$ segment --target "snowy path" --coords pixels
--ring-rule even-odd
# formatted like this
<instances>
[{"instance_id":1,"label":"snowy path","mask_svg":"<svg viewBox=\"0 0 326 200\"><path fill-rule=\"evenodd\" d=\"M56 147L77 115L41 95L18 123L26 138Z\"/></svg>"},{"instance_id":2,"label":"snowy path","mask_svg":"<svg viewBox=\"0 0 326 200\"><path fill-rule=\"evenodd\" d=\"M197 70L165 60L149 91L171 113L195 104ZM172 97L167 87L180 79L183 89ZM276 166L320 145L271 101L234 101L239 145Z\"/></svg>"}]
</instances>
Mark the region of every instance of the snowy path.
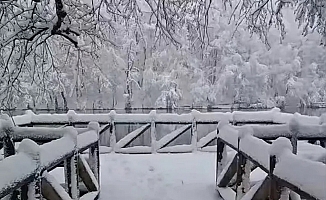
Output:
<instances>
[{"instance_id":1,"label":"snowy path","mask_svg":"<svg viewBox=\"0 0 326 200\"><path fill-rule=\"evenodd\" d=\"M215 153L192 153L188 154L176 154L134 155L112 154L101 154L101 195L100 200L114 199L117 200L179 200L183 199L192 200L197 200L201 199L210 200L219 200L218 195L214 188L215 182Z\"/></svg>"}]
</instances>

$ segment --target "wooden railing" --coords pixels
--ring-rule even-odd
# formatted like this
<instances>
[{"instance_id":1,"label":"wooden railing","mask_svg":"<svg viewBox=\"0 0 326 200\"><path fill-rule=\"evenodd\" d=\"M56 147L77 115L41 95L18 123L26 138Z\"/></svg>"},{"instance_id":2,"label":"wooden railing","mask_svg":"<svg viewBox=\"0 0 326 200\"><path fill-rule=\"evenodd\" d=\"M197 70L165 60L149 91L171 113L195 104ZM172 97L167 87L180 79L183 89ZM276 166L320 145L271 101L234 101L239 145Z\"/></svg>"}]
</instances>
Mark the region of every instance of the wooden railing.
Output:
<instances>
[{"instance_id":1,"label":"wooden railing","mask_svg":"<svg viewBox=\"0 0 326 200\"><path fill-rule=\"evenodd\" d=\"M256 124L273 126L273 129L266 126L253 126L255 135L260 138L267 139L271 139L291 134L287 125L293 117L293 114L281 113L277 107L269 111L249 112L236 111L231 113L211 112L213 113L202 113L195 110L187 114L156 113L156 111L152 111L148 114L117 114L114 110L106 114L78 114L71 110L66 114L35 114L31 111L27 111L25 115L17 116L14 117L15 124L22 127L15 127L17 133L14 137L18 139L27 131L23 126L61 126L72 125L79 128L79 132L84 131L83 126L91 121L96 121L104 127L101 135L101 141L105 140L110 142L102 142L101 144L110 146L112 151L119 153L168 153L202 151L216 151L216 147L211 146L216 139L216 131L202 134L198 132L198 125L217 125L220 120L225 119L234 125L240 126L243 125L252 125ZM136 125L140 127L118 140L116 131L119 125ZM157 129L158 125L172 125L170 126L181 125L177 129L165 135L161 138L158 138ZM320 117L310 116L305 116L296 114L299 121L311 124L319 124ZM136 147L133 142L143 134L148 133L149 146L142 145ZM188 134L190 137L190 143L182 145L174 145L174 142L181 136ZM37 134L32 140L42 140ZM51 135L57 137L58 133L53 133L58 130L56 128ZM39 135L43 136L41 130ZM198 135L204 135L202 138Z\"/></svg>"},{"instance_id":2,"label":"wooden railing","mask_svg":"<svg viewBox=\"0 0 326 200\"><path fill-rule=\"evenodd\" d=\"M5 115L0 115L0 136L4 145L4 154L5 158L0 162L0 198L7 196L12 199L33 199L38 196L42 196L47 199L96 199L99 194L99 138L100 128L98 122L90 122L84 132L78 133L76 129L72 127L58 128L36 128L24 127L24 128L13 126L11 119ZM65 186L60 185L49 172L57 167L61 166L64 165L65 177ZM88 194L82 194L79 190L80 179L87 189ZM16 154L13 138L16 140L22 140L19 146ZM88 159L80 154L88 149L89 152ZM24 138L33 138L44 144L40 145L29 139Z\"/></svg>"},{"instance_id":3,"label":"wooden railing","mask_svg":"<svg viewBox=\"0 0 326 200\"><path fill-rule=\"evenodd\" d=\"M297 152L297 141L303 139L309 139L326 141L326 124L321 120L321 125L300 123L299 116L294 116L288 125L282 125L277 129L273 129L273 126L254 126L236 127L231 125L226 121L218 123L218 130L216 176L216 186L223 199L267 199L274 200L279 199L282 195L283 199L288 199L290 194L292 198L298 195L305 199L317 199L326 200L325 182L326 178L326 163L314 161L295 155ZM266 173L265 177L254 185L250 185L250 173L258 167ZM228 153L226 146L234 150ZM272 143L265 140L277 139Z\"/></svg>"}]
</instances>

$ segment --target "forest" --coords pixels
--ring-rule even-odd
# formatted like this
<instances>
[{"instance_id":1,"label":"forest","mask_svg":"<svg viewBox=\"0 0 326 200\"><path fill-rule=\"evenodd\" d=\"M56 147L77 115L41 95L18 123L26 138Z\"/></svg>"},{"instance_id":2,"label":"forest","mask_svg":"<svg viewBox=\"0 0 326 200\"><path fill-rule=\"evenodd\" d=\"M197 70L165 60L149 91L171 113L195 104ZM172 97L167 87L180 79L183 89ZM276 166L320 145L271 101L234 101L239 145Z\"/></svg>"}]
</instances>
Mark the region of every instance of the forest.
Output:
<instances>
[{"instance_id":1,"label":"forest","mask_svg":"<svg viewBox=\"0 0 326 200\"><path fill-rule=\"evenodd\" d=\"M203 0L98 0L29 0L1 1L0 54L0 109L31 108L65 109L154 107L205 106L243 102L268 107L290 105L310 107L313 103L326 101L326 78L325 24L326 3L320 0L314 1L279 1L225 0L221 1Z\"/></svg>"}]
</instances>

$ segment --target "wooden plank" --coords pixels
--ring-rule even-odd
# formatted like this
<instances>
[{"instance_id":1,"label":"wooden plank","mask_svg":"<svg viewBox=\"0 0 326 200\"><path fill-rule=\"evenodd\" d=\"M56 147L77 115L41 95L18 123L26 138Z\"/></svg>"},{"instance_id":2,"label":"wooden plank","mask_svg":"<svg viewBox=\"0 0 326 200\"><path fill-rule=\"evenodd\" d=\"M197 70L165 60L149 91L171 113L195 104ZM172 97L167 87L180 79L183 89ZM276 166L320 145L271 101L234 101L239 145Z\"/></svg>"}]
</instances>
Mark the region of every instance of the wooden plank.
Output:
<instances>
[{"instance_id":1,"label":"wooden plank","mask_svg":"<svg viewBox=\"0 0 326 200\"><path fill-rule=\"evenodd\" d=\"M48 177L52 175L47 174L46 176L42 178L41 190L42 194L43 197L50 200L72 200L72 198L70 198L68 194L61 185L57 182L56 182L55 178L52 177L50 181Z\"/></svg>"},{"instance_id":2,"label":"wooden plank","mask_svg":"<svg viewBox=\"0 0 326 200\"><path fill-rule=\"evenodd\" d=\"M302 190L298 187L281 178L274 175L274 180L278 183L280 187L283 186L281 187L286 187L293 191L301 196L301 198L305 199L318 200L316 197L314 197L308 193Z\"/></svg>"},{"instance_id":3,"label":"wooden plank","mask_svg":"<svg viewBox=\"0 0 326 200\"><path fill-rule=\"evenodd\" d=\"M99 187L98 183L95 176L92 171L86 160L83 156L79 156L78 163L78 173L81 179L86 187L88 191L92 192L94 191L98 191Z\"/></svg>"},{"instance_id":4,"label":"wooden plank","mask_svg":"<svg viewBox=\"0 0 326 200\"><path fill-rule=\"evenodd\" d=\"M94 198L94 200L98 199L99 195L99 192L95 191L97 192L90 192L82 196L79 200L93 200Z\"/></svg>"},{"instance_id":5,"label":"wooden plank","mask_svg":"<svg viewBox=\"0 0 326 200\"><path fill-rule=\"evenodd\" d=\"M106 131L111 128L111 123L106 124L105 126L101 127L101 129L99 133L100 135Z\"/></svg>"},{"instance_id":6,"label":"wooden plank","mask_svg":"<svg viewBox=\"0 0 326 200\"><path fill-rule=\"evenodd\" d=\"M75 199L79 196L78 183L78 175L77 177L78 170L77 172L78 164L78 157L75 155L71 156L73 157L67 158L64 162L65 181L65 183L67 187L67 191L69 195L70 196L74 199Z\"/></svg>"},{"instance_id":7,"label":"wooden plank","mask_svg":"<svg viewBox=\"0 0 326 200\"><path fill-rule=\"evenodd\" d=\"M269 190L269 199L272 200L277 200L280 198L281 192L281 188L279 184L278 186L278 182L276 176L274 176L273 172L275 168L276 162L276 157L274 156L270 156L270 169L268 173L270 179Z\"/></svg>"},{"instance_id":8,"label":"wooden plank","mask_svg":"<svg viewBox=\"0 0 326 200\"><path fill-rule=\"evenodd\" d=\"M220 187L217 187L217 190L222 198L224 199L222 200L235 200L236 198L236 193L229 187L224 188Z\"/></svg>"},{"instance_id":9,"label":"wooden plank","mask_svg":"<svg viewBox=\"0 0 326 200\"><path fill-rule=\"evenodd\" d=\"M245 195L243 198L245 199L260 200L268 199L269 191L270 180L269 177L266 176L265 179L262 180L258 182L253 186L251 188Z\"/></svg>"},{"instance_id":10,"label":"wooden plank","mask_svg":"<svg viewBox=\"0 0 326 200\"><path fill-rule=\"evenodd\" d=\"M177 138L188 130L192 127L192 124L187 124L189 125L185 125L178 129L168 134L162 138L157 142L157 149L159 149L163 148L167 146Z\"/></svg>"},{"instance_id":11,"label":"wooden plank","mask_svg":"<svg viewBox=\"0 0 326 200\"><path fill-rule=\"evenodd\" d=\"M209 133L204 137L203 137L199 140L197 144L198 148L202 148L207 146L210 142L214 141L217 137L217 131L215 130Z\"/></svg>"},{"instance_id":12,"label":"wooden plank","mask_svg":"<svg viewBox=\"0 0 326 200\"><path fill-rule=\"evenodd\" d=\"M131 143L139 136L143 133L149 128L151 124L149 123L139 128L128 134L123 138L116 143L115 148L124 148L126 147Z\"/></svg>"},{"instance_id":13,"label":"wooden plank","mask_svg":"<svg viewBox=\"0 0 326 200\"><path fill-rule=\"evenodd\" d=\"M232 157L234 158L230 160L221 173L217 179L217 183L218 187L227 187L229 183L230 182L237 171L237 154L236 154Z\"/></svg>"}]
</instances>

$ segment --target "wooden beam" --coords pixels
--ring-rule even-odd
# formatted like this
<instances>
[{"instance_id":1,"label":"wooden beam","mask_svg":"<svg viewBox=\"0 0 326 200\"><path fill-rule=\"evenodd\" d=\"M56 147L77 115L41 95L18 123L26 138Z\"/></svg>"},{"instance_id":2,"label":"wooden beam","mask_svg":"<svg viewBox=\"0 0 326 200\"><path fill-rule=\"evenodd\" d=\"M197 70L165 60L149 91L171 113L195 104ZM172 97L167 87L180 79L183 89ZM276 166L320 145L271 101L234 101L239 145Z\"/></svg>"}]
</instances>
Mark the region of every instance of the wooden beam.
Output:
<instances>
[{"instance_id":1,"label":"wooden beam","mask_svg":"<svg viewBox=\"0 0 326 200\"><path fill-rule=\"evenodd\" d=\"M77 172L78 164L78 156L74 155L71 157L67 158L64 162L65 181L65 185L67 186L67 191L70 197L72 197L72 199L77 199L79 195L78 184L78 175L77 177L78 170Z\"/></svg>"},{"instance_id":2,"label":"wooden beam","mask_svg":"<svg viewBox=\"0 0 326 200\"><path fill-rule=\"evenodd\" d=\"M86 160L83 156L80 155L78 161L78 173L81 179L85 185L88 191L92 192L94 191L98 191L99 187L98 183L95 176L92 171Z\"/></svg>"},{"instance_id":3,"label":"wooden beam","mask_svg":"<svg viewBox=\"0 0 326 200\"><path fill-rule=\"evenodd\" d=\"M217 138L217 131L215 130L209 133L205 136L200 139L197 144L199 149L200 148L206 147L206 146Z\"/></svg>"},{"instance_id":4,"label":"wooden beam","mask_svg":"<svg viewBox=\"0 0 326 200\"><path fill-rule=\"evenodd\" d=\"M46 176L42 178L41 190L42 194L43 197L50 200L72 200L72 199L60 184L56 181L54 177L49 174L46 174Z\"/></svg>"},{"instance_id":5,"label":"wooden beam","mask_svg":"<svg viewBox=\"0 0 326 200\"><path fill-rule=\"evenodd\" d=\"M166 147L177 138L188 130L192 127L192 124L187 124L189 125L185 125L180 128L177 129L170 133L166 135L157 142L158 147L156 148L159 149Z\"/></svg>"},{"instance_id":6,"label":"wooden beam","mask_svg":"<svg viewBox=\"0 0 326 200\"><path fill-rule=\"evenodd\" d=\"M237 171L237 155L236 153L233 157L233 159L229 161L229 162L225 167L218 178L217 179L217 183L218 187L227 187L229 183L230 182Z\"/></svg>"},{"instance_id":7,"label":"wooden beam","mask_svg":"<svg viewBox=\"0 0 326 200\"><path fill-rule=\"evenodd\" d=\"M147 130L151 125L150 123L147 124L135 130L128 134L123 138L116 143L115 148L124 148L131 144L134 140Z\"/></svg>"}]
</instances>

